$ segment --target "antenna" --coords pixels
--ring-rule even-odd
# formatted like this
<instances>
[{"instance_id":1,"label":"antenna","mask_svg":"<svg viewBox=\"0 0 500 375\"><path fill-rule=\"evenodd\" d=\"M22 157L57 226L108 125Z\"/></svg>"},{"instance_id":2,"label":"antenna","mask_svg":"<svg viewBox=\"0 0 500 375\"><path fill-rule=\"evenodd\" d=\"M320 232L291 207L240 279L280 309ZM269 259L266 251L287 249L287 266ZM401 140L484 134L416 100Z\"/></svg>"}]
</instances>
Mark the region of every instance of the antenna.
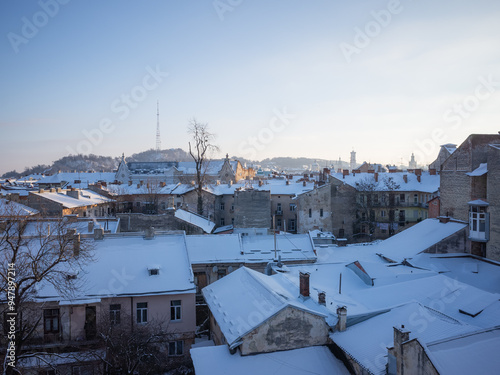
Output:
<instances>
[{"instance_id":1,"label":"antenna","mask_svg":"<svg viewBox=\"0 0 500 375\"><path fill-rule=\"evenodd\" d=\"M157 101L157 121L156 140L156 151L160 151L161 149L161 142L160 133L159 114L159 101Z\"/></svg>"}]
</instances>

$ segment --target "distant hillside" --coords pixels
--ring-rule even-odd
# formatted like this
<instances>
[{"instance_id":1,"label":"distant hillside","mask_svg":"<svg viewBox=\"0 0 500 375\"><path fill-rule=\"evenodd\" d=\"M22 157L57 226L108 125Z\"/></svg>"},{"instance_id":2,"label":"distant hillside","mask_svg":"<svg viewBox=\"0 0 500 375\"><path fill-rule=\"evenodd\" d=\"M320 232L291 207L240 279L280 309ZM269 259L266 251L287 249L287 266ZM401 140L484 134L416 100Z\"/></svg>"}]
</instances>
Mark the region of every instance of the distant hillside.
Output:
<instances>
[{"instance_id":1,"label":"distant hillside","mask_svg":"<svg viewBox=\"0 0 500 375\"><path fill-rule=\"evenodd\" d=\"M152 149L131 155L132 156L125 158L126 162L135 162L158 161L191 161L193 160L189 154L183 150L179 148L173 149L162 150L158 152L156 150Z\"/></svg>"},{"instance_id":2,"label":"distant hillside","mask_svg":"<svg viewBox=\"0 0 500 375\"><path fill-rule=\"evenodd\" d=\"M111 172L117 169L121 158L117 157L101 156L92 154L88 155L83 155L79 154L66 156L54 161L52 165L39 165L27 168L22 172L12 171L5 173L1 178L18 178L32 174L37 173L53 174L59 171L65 172L80 171L100 171ZM246 162L247 166L259 165L265 168L270 168L279 170L302 169L306 166L310 167L313 163L317 162L321 168L325 166L330 165L331 161L320 159L306 158L278 157L256 161L234 156L230 159L237 159L244 165ZM178 148L158 151L152 149L134 154L126 158L126 162L161 161L192 161L191 156L184 150Z\"/></svg>"}]
</instances>

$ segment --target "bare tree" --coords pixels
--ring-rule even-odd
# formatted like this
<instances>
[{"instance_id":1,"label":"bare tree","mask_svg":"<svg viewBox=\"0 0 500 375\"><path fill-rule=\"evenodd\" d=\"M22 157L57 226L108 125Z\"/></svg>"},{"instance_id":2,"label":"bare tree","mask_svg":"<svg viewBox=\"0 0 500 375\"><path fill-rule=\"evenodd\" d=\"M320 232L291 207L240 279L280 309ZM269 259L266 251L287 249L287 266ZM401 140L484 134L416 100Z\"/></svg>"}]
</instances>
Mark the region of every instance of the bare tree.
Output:
<instances>
[{"instance_id":1,"label":"bare tree","mask_svg":"<svg viewBox=\"0 0 500 375\"><path fill-rule=\"evenodd\" d=\"M195 178L197 197L197 213L203 216L203 187L206 182L206 173L212 153L218 151L219 149L213 142L216 136L208 130L208 124L204 123L199 123L194 119L189 122L188 131L192 139L192 145L189 141L189 152L195 163Z\"/></svg>"},{"instance_id":2,"label":"bare tree","mask_svg":"<svg viewBox=\"0 0 500 375\"><path fill-rule=\"evenodd\" d=\"M166 318L155 319L145 324L130 324L130 316L123 314L119 320L112 320L104 313L98 326L98 334L101 344L97 350L92 351L92 354L100 359L105 374L118 374L122 375L143 374L162 374L169 370L178 369L178 372L189 369L184 357L169 356L169 342L175 339L175 335L168 330L168 322Z\"/></svg>"},{"instance_id":3,"label":"bare tree","mask_svg":"<svg viewBox=\"0 0 500 375\"><path fill-rule=\"evenodd\" d=\"M39 307L34 302L37 296L37 290L43 286L50 284L63 296L71 296L79 287L75 275L83 264L92 260L91 251L92 246L90 242L81 240L69 221L64 218L49 221L37 220L31 220L17 216L12 211L13 215L4 215L5 219L0 222L0 297L1 309L9 323L7 327L9 333L8 338L12 356L4 359L3 374L10 374L19 373L14 367L23 356L30 355L24 349L29 342L36 337L37 329L42 318Z\"/></svg>"}]
</instances>

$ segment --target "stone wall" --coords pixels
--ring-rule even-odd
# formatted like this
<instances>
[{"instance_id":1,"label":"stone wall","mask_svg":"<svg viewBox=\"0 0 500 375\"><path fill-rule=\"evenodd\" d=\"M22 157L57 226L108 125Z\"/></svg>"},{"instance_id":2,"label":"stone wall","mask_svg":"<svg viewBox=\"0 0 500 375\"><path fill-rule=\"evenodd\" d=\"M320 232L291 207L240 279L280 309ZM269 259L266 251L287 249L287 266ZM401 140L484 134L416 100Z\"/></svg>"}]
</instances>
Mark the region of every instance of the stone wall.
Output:
<instances>
[{"instance_id":1,"label":"stone wall","mask_svg":"<svg viewBox=\"0 0 500 375\"><path fill-rule=\"evenodd\" d=\"M297 225L298 233L306 233L311 230L332 231L332 217L331 192L332 186L328 184L302 194L297 197Z\"/></svg>"},{"instance_id":2,"label":"stone wall","mask_svg":"<svg viewBox=\"0 0 500 375\"><path fill-rule=\"evenodd\" d=\"M270 319L261 324L260 326L243 337L243 342L240 346L241 354L245 355L283 350L288 350L319 345L326 345L328 341L328 326L323 318L295 308L287 307Z\"/></svg>"},{"instance_id":3,"label":"stone wall","mask_svg":"<svg viewBox=\"0 0 500 375\"><path fill-rule=\"evenodd\" d=\"M270 191L244 190L234 192L234 228L271 228L271 200Z\"/></svg>"},{"instance_id":4,"label":"stone wall","mask_svg":"<svg viewBox=\"0 0 500 375\"><path fill-rule=\"evenodd\" d=\"M487 200L489 204L488 210L490 217L489 223L490 238L486 245L486 257L500 262L500 149L494 147L490 147L488 154L487 194Z\"/></svg>"},{"instance_id":5,"label":"stone wall","mask_svg":"<svg viewBox=\"0 0 500 375\"><path fill-rule=\"evenodd\" d=\"M173 214L173 211L170 213L159 215L150 215L134 213L120 213L116 215L120 220L120 232L137 232L144 231L150 227L154 227L157 230L167 230L171 231L176 230L181 230L186 232L186 234L202 234L204 233L202 229L193 225L176 218Z\"/></svg>"}]
</instances>

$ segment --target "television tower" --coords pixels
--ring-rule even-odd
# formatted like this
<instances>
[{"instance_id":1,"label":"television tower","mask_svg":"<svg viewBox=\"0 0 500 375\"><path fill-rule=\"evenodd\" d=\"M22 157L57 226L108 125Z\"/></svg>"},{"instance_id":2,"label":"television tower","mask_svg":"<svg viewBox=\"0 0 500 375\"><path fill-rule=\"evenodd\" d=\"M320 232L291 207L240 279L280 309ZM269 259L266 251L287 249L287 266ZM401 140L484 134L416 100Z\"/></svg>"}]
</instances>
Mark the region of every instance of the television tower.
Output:
<instances>
[{"instance_id":1,"label":"television tower","mask_svg":"<svg viewBox=\"0 0 500 375\"><path fill-rule=\"evenodd\" d=\"M159 101L157 101L157 121L156 140L156 151L160 151L161 149L161 142L160 133L159 114Z\"/></svg>"}]
</instances>

